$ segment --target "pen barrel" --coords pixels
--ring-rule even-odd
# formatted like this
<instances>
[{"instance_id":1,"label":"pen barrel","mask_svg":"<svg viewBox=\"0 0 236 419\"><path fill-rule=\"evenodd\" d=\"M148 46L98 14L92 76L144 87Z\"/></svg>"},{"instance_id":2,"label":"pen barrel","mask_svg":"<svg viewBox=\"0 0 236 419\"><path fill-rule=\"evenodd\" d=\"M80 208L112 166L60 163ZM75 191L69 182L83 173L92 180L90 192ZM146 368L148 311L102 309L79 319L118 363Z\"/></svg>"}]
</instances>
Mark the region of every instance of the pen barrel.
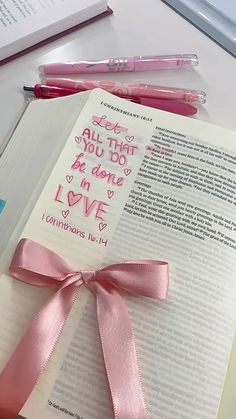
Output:
<instances>
[{"instance_id":1,"label":"pen barrel","mask_svg":"<svg viewBox=\"0 0 236 419\"><path fill-rule=\"evenodd\" d=\"M49 86L55 86L63 88L77 89L84 90L88 90L96 88L101 88L111 93L119 95L139 96L146 97L162 99L173 100L181 100L187 102L192 102L205 103L206 99L206 94L202 91L193 90L181 88L159 86L155 85L131 83L121 83L109 81L91 80L79 79L81 80L74 80L59 78L45 78L43 83Z\"/></svg>"},{"instance_id":2,"label":"pen barrel","mask_svg":"<svg viewBox=\"0 0 236 419\"><path fill-rule=\"evenodd\" d=\"M37 83L34 87L34 93L35 97L43 99L57 98L60 97L70 95L81 92L81 90L77 89L78 90L67 88L62 88L53 86L49 86L38 84Z\"/></svg>"},{"instance_id":3,"label":"pen barrel","mask_svg":"<svg viewBox=\"0 0 236 419\"><path fill-rule=\"evenodd\" d=\"M122 72L130 72L135 71L135 57L127 58L112 58L104 60L90 61L69 62L61 63L54 63L40 66L39 71L44 74L86 74L99 73Z\"/></svg>"},{"instance_id":4,"label":"pen barrel","mask_svg":"<svg viewBox=\"0 0 236 419\"><path fill-rule=\"evenodd\" d=\"M146 56L125 57L117 58L111 58L103 60L70 62L45 64L39 67L39 71L44 74L83 74L100 73L123 72L146 71L169 69L175 69L183 67L190 67L198 65L198 57L194 54L179 54L180 55Z\"/></svg>"},{"instance_id":5,"label":"pen barrel","mask_svg":"<svg viewBox=\"0 0 236 419\"><path fill-rule=\"evenodd\" d=\"M188 116L193 115L197 112L197 108L193 107L192 105L183 103L173 100L168 100L140 97L131 96L127 95L117 94L117 96L125 99L142 105L164 110L182 115ZM33 93L37 98L46 99L55 98L70 95L82 92L78 89L60 88L62 87L51 86L36 84L34 87L24 86L24 91Z\"/></svg>"}]
</instances>

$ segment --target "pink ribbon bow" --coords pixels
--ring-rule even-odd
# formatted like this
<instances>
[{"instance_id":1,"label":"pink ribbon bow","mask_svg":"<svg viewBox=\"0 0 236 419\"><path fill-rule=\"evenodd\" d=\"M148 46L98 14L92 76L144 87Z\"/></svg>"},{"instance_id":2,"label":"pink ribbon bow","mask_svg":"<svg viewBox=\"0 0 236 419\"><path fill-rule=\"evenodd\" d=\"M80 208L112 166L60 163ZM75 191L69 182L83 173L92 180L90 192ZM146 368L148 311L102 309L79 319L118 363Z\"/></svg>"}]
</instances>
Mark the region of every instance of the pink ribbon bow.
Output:
<instances>
[{"instance_id":1,"label":"pink ribbon bow","mask_svg":"<svg viewBox=\"0 0 236 419\"><path fill-rule=\"evenodd\" d=\"M122 288L131 293L158 299L165 299L168 291L168 263L160 261L143 260L111 265L94 272L82 271L74 272L60 256L36 242L23 238L18 244L10 268L10 273L18 279L32 285L39 286L47 286L56 285L60 287L34 318L0 376L0 419L14 419L25 404L44 369L53 351L64 324L77 297L80 286L85 285L95 294L97 305L97 317L104 359L113 405L115 419L146 419L147 416L136 354L132 328L127 309L118 289Z\"/></svg>"}]
</instances>

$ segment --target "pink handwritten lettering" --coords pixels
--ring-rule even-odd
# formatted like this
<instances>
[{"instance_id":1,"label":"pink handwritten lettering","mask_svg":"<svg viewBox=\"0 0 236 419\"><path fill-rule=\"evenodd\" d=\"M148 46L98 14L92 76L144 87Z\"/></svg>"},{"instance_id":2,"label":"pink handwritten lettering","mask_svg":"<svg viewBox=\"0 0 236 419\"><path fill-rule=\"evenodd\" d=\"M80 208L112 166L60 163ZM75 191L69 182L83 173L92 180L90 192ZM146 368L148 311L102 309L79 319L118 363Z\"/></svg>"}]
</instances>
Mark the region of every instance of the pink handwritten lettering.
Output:
<instances>
[{"instance_id":1,"label":"pink handwritten lettering","mask_svg":"<svg viewBox=\"0 0 236 419\"><path fill-rule=\"evenodd\" d=\"M44 216L43 214L43 219L47 224L51 224L51 226L55 227L68 232L76 235L80 237L81 238L85 238L85 232L80 229L80 228L70 225L69 223L56 218L50 215L49 215Z\"/></svg>"},{"instance_id":2,"label":"pink handwritten lettering","mask_svg":"<svg viewBox=\"0 0 236 419\"><path fill-rule=\"evenodd\" d=\"M92 131L88 128L86 128L83 130L82 137L88 140L94 141L94 142L98 143L102 143L102 141L99 134L97 133L94 132L96 131Z\"/></svg>"},{"instance_id":3,"label":"pink handwritten lettering","mask_svg":"<svg viewBox=\"0 0 236 419\"><path fill-rule=\"evenodd\" d=\"M85 217L89 217L89 216L97 206L97 202L99 201L93 200L94 201L90 202L89 198L84 196L83 198L84 198L83 212Z\"/></svg>"},{"instance_id":4,"label":"pink handwritten lettering","mask_svg":"<svg viewBox=\"0 0 236 419\"><path fill-rule=\"evenodd\" d=\"M64 202L60 199L61 197L61 196L63 189L62 185L59 185L57 190L56 192L56 196L55 194L54 200L61 203Z\"/></svg>"},{"instance_id":5,"label":"pink handwritten lettering","mask_svg":"<svg viewBox=\"0 0 236 419\"><path fill-rule=\"evenodd\" d=\"M97 237L92 233L88 233L88 237L87 237L89 241L99 244L100 244L106 247L108 242L108 240L102 237Z\"/></svg>"},{"instance_id":6,"label":"pink handwritten lettering","mask_svg":"<svg viewBox=\"0 0 236 419\"><path fill-rule=\"evenodd\" d=\"M90 189L90 187L91 183L84 178L81 182L80 185L81 188L86 190L87 191L91 190Z\"/></svg>"},{"instance_id":7,"label":"pink handwritten lettering","mask_svg":"<svg viewBox=\"0 0 236 419\"><path fill-rule=\"evenodd\" d=\"M105 179L106 182L117 186L123 186L124 182L124 177L117 177L116 174L109 172L105 171L107 170L102 169L101 164L98 164L98 165L92 168L91 172L92 176L93 174L96 178Z\"/></svg>"},{"instance_id":8,"label":"pink handwritten lettering","mask_svg":"<svg viewBox=\"0 0 236 419\"><path fill-rule=\"evenodd\" d=\"M104 155L104 149L99 147L100 146L95 146L91 141L87 140L84 138L83 137L84 148L84 152L87 152L91 154L96 153L94 154L98 157L103 157Z\"/></svg>"},{"instance_id":9,"label":"pink handwritten lettering","mask_svg":"<svg viewBox=\"0 0 236 419\"><path fill-rule=\"evenodd\" d=\"M107 206L109 205L103 202L104 201L99 201L98 204L96 212L96 219L104 220L102 216L102 214L106 214L107 213L104 208L106 206Z\"/></svg>"},{"instance_id":10,"label":"pink handwritten lettering","mask_svg":"<svg viewBox=\"0 0 236 419\"><path fill-rule=\"evenodd\" d=\"M76 155L76 159L72 165L71 168L74 169L78 170L82 173L84 173L86 168L86 164L85 162L81 162L81 160L80 160L84 155L84 153L80 153L79 155Z\"/></svg>"},{"instance_id":11,"label":"pink handwritten lettering","mask_svg":"<svg viewBox=\"0 0 236 419\"><path fill-rule=\"evenodd\" d=\"M108 120L106 115L102 115L101 117L93 116L93 125L99 125L99 126L104 128L109 131L113 131L115 134L119 134L122 132L127 132L128 130L127 128L120 126L118 122L116 123L114 123Z\"/></svg>"},{"instance_id":12,"label":"pink handwritten lettering","mask_svg":"<svg viewBox=\"0 0 236 419\"><path fill-rule=\"evenodd\" d=\"M117 163L121 166L123 166L127 164L127 157L124 155L123 154L119 155L119 153L110 150L109 153L109 158L111 162L116 163Z\"/></svg>"},{"instance_id":13,"label":"pink handwritten lettering","mask_svg":"<svg viewBox=\"0 0 236 419\"><path fill-rule=\"evenodd\" d=\"M83 195L80 193L74 193L73 191L69 191L67 195L68 202L69 206L73 206L79 202L80 202L80 199L81 201Z\"/></svg>"},{"instance_id":14,"label":"pink handwritten lettering","mask_svg":"<svg viewBox=\"0 0 236 419\"><path fill-rule=\"evenodd\" d=\"M75 191L70 191L67 193L67 197L68 205L71 207L76 205L80 203L82 204L83 216L88 217L92 214L94 215L95 219L104 220L103 218L103 214L106 214L105 207L109 205L102 201L98 200L92 200L88 197L80 193L74 192Z\"/></svg>"},{"instance_id":15,"label":"pink handwritten lettering","mask_svg":"<svg viewBox=\"0 0 236 419\"><path fill-rule=\"evenodd\" d=\"M139 148L139 147L132 145L126 143L122 141L120 141L114 138L108 137L109 145L109 147L117 151L128 154L129 155L134 155L135 153Z\"/></svg>"}]
</instances>

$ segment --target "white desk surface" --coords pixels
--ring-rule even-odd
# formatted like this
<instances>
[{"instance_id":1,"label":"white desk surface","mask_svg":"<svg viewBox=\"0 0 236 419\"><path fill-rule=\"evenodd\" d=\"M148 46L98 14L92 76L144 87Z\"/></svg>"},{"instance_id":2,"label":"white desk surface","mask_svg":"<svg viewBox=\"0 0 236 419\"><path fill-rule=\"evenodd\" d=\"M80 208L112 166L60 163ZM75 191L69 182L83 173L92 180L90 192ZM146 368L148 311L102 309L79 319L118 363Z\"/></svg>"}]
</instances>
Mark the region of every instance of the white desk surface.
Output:
<instances>
[{"instance_id":1,"label":"white desk surface","mask_svg":"<svg viewBox=\"0 0 236 419\"><path fill-rule=\"evenodd\" d=\"M113 9L114 14L36 50L12 62L0 67L0 144L8 134L24 106L23 85L31 85L39 81L37 67L43 63L59 61L83 59L97 59L115 56L125 56L182 53L197 53L200 59L200 66L195 70L170 71L95 75L94 78L112 79L123 81L143 82L156 84L205 90L208 97L206 105L202 106L196 118L207 121L236 131L236 60L210 39L176 13L160 0L109 0L109 5ZM222 417L232 419L229 414L225 412ZM233 400L229 400L229 404L233 405Z\"/></svg>"},{"instance_id":2,"label":"white desk surface","mask_svg":"<svg viewBox=\"0 0 236 419\"><path fill-rule=\"evenodd\" d=\"M114 14L36 50L5 65L0 67L0 144L6 137L24 106L24 97L22 91L23 84L31 85L39 81L37 67L43 63L63 60L96 59L114 56L143 55L181 53L195 53L199 55L200 65L194 70L169 71L99 75L94 75L93 78L113 79L123 81L149 82L155 84L184 87L205 90L208 96L206 105L202 106L197 116L198 119L208 121L231 129L236 130L236 60L216 44L160 0L150 0L146 2L142 0L109 0L109 4L114 11Z\"/></svg>"}]
</instances>

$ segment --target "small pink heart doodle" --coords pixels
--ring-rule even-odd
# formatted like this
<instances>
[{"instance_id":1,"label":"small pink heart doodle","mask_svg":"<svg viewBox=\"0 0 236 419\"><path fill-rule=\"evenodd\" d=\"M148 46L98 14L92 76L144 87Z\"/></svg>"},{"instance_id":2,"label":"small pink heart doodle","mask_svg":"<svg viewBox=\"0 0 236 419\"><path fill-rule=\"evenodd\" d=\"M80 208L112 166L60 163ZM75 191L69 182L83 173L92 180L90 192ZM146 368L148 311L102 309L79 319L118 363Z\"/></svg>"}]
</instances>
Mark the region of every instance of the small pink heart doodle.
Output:
<instances>
[{"instance_id":1,"label":"small pink heart doodle","mask_svg":"<svg viewBox=\"0 0 236 419\"><path fill-rule=\"evenodd\" d=\"M69 206L73 206L74 205L80 201L82 197L82 194L81 193L77 193L79 194L72 192L74 191L69 191L67 195L68 202Z\"/></svg>"},{"instance_id":2,"label":"small pink heart doodle","mask_svg":"<svg viewBox=\"0 0 236 419\"><path fill-rule=\"evenodd\" d=\"M67 217L69 214L69 210L63 210L62 212L62 216L65 218L67 218Z\"/></svg>"},{"instance_id":3,"label":"small pink heart doodle","mask_svg":"<svg viewBox=\"0 0 236 419\"><path fill-rule=\"evenodd\" d=\"M134 140L134 136L130 136L126 135L125 138L126 141L130 143L131 142Z\"/></svg>"},{"instance_id":4,"label":"small pink heart doodle","mask_svg":"<svg viewBox=\"0 0 236 419\"><path fill-rule=\"evenodd\" d=\"M111 199L113 196L114 195L114 191L112 190L107 190L107 194L109 199Z\"/></svg>"},{"instance_id":5,"label":"small pink heart doodle","mask_svg":"<svg viewBox=\"0 0 236 419\"><path fill-rule=\"evenodd\" d=\"M80 144L82 140L82 137L75 136L75 142L78 144Z\"/></svg>"},{"instance_id":6,"label":"small pink heart doodle","mask_svg":"<svg viewBox=\"0 0 236 419\"><path fill-rule=\"evenodd\" d=\"M100 222L99 225L99 230L101 231L107 227L107 224L105 223Z\"/></svg>"},{"instance_id":7,"label":"small pink heart doodle","mask_svg":"<svg viewBox=\"0 0 236 419\"><path fill-rule=\"evenodd\" d=\"M124 168L124 173L127 177L131 172L131 169L126 168L125 170Z\"/></svg>"},{"instance_id":8,"label":"small pink heart doodle","mask_svg":"<svg viewBox=\"0 0 236 419\"><path fill-rule=\"evenodd\" d=\"M70 183L73 181L73 175L66 175L66 180L69 184Z\"/></svg>"}]
</instances>

